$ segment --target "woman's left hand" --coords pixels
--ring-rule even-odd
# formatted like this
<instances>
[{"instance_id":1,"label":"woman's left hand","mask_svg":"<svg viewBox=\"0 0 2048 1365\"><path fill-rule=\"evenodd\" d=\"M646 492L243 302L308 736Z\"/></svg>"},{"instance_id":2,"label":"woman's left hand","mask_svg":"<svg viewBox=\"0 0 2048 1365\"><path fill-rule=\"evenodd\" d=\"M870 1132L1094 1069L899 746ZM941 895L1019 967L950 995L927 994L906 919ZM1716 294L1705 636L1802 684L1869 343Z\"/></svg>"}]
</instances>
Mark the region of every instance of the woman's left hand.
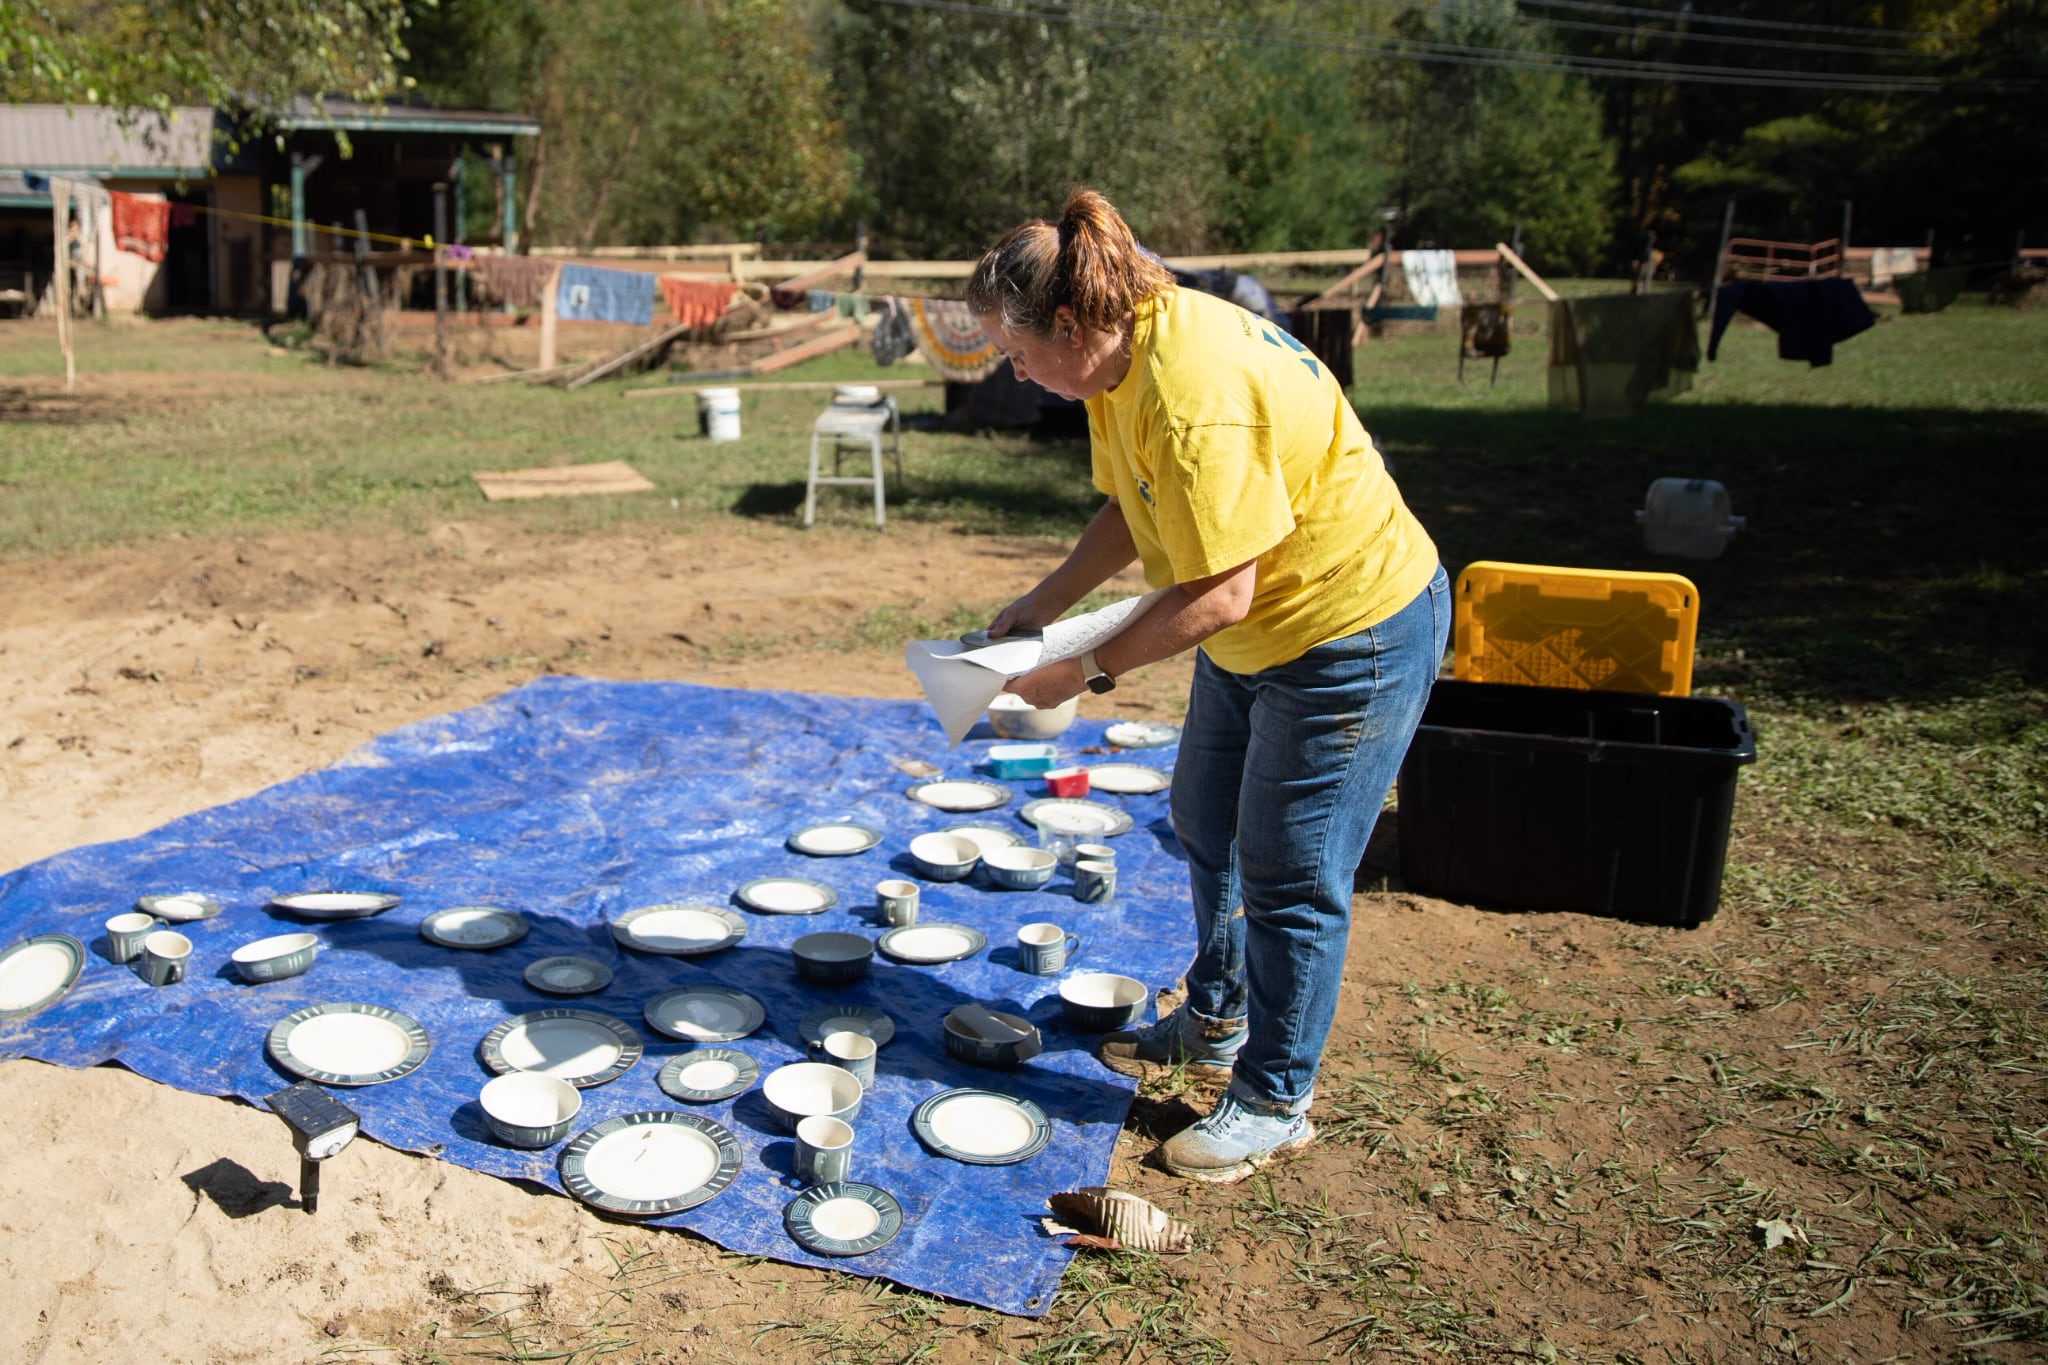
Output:
<instances>
[{"instance_id":1,"label":"woman's left hand","mask_svg":"<svg viewBox=\"0 0 2048 1365\"><path fill-rule=\"evenodd\" d=\"M1078 658L1070 658L1045 665L1010 680L1003 689L1035 707L1046 708L1057 706L1085 690L1086 682Z\"/></svg>"}]
</instances>

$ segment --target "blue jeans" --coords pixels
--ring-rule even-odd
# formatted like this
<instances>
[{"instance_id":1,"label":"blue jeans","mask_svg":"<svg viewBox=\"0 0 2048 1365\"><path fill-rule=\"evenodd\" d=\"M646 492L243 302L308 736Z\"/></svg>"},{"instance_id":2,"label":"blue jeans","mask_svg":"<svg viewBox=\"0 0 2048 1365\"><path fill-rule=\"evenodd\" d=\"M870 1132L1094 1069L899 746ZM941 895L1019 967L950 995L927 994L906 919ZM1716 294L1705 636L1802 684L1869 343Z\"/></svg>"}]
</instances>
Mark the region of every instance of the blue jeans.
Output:
<instances>
[{"instance_id":1,"label":"blue jeans","mask_svg":"<svg viewBox=\"0 0 2048 1365\"><path fill-rule=\"evenodd\" d=\"M1254 674L1232 674L1199 653L1172 788L1173 825L1188 857L1199 947L1187 978L1187 1005L1206 1036L1221 1037L1248 1029L1230 1080L1233 1098L1256 1113L1289 1116L1307 1111L1340 987L1355 872L1422 714L1448 640L1452 613L1447 577L1440 567L1427 589L1390 619Z\"/></svg>"}]
</instances>

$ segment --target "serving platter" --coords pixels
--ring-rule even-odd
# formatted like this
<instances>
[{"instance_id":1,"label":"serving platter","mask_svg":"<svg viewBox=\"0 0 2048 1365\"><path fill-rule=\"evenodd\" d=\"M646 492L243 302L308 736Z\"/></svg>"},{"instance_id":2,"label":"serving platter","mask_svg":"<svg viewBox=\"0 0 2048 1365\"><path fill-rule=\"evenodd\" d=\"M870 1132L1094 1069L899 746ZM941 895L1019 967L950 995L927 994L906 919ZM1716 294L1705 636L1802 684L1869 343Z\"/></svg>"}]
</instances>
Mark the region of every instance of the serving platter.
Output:
<instances>
[{"instance_id":1,"label":"serving platter","mask_svg":"<svg viewBox=\"0 0 2048 1365\"><path fill-rule=\"evenodd\" d=\"M1012 795L1011 789L997 782L971 778L938 778L912 784L904 793L911 799L943 811L962 813L994 809L1007 803Z\"/></svg>"},{"instance_id":2,"label":"serving platter","mask_svg":"<svg viewBox=\"0 0 2048 1365\"><path fill-rule=\"evenodd\" d=\"M339 920L369 917L392 908L400 903L400 897L392 894L362 891L322 890L276 896L270 902L270 907L303 918L321 920Z\"/></svg>"},{"instance_id":3,"label":"serving platter","mask_svg":"<svg viewBox=\"0 0 2048 1365\"><path fill-rule=\"evenodd\" d=\"M558 1172L566 1189L578 1199L600 1210L625 1216L652 1217L678 1212L700 1205L727 1188L740 1173L743 1157L738 1141L726 1127L704 1116L668 1111L637 1111L605 1120L572 1139L558 1158Z\"/></svg>"},{"instance_id":4,"label":"serving platter","mask_svg":"<svg viewBox=\"0 0 2048 1365\"><path fill-rule=\"evenodd\" d=\"M599 1012L570 1009L548 1009L522 1014L498 1024L478 1044L483 1063L496 1075L519 1069L553 1075L581 1089L606 1083L632 1067L642 1055L643 1045L636 1031L623 1020Z\"/></svg>"},{"instance_id":5,"label":"serving platter","mask_svg":"<svg viewBox=\"0 0 2048 1365\"><path fill-rule=\"evenodd\" d=\"M266 1049L273 1062L290 1074L326 1085L358 1087L395 1080L417 1069L430 1055L431 1043L423 1028L407 1015L371 1003L331 1002L309 1006L289 1014L272 1026L266 1038Z\"/></svg>"},{"instance_id":6,"label":"serving platter","mask_svg":"<svg viewBox=\"0 0 2048 1365\"><path fill-rule=\"evenodd\" d=\"M1180 725L1163 722L1141 721L1124 721L1110 724L1104 731L1104 741L1119 748L1134 749L1166 746L1178 742L1182 732Z\"/></svg>"},{"instance_id":7,"label":"serving platter","mask_svg":"<svg viewBox=\"0 0 2048 1365\"><path fill-rule=\"evenodd\" d=\"M832 887L809 879L789 877L766 877L754 879L740 886L735 894L741 904L760 913L802 915L822 913L837 904L838 894Z\"/></svg>"},{"instance_id":8,"label":"serving platter","mask_svg":"<svg viewBox=\"0 0 2048 1365\"><path fill-rule=\"evenodd\" d=\"M1025 838L1014 830L991 824L975 822L963 822L943 827L939 832L958 835L973 841L984 856L993 848L1016 846L1025 842Z\"/></svg>"},{"instance_id":9,"label":"serving platter","mask_svg":"<svg viewBox=\"0 0 2048 1365\"><path fill-rule=\"evenodd\" d=\"M891 1041L897 1032L894 1023L888 1012L875 1007L860 1005L828 1005L813 1010L803 1016L798 1025L800 1035L807 1044L819 1046L827 1034L840 1031L852 1031L866 1034L880 1047Z\"/></svg>"},{"instance_id":10,"label":"serving platter","mask_svg":"<svg viewBox=\"0 0 2048 1365\"><path fill-rule=\"evenodd\" d=\"M825 857L853 856L877 846L882 837L881 831L872 827L850 822L829 822L806 827L791 834L785 844L792 851L810 856Z\"/></svg>"},{"instance_id":11,"label":"serving platter","mask_svg":"<svg viewBox=\"0 0 2048 1365\"><path fill-rule=\"evenodd\" d=\"M857 1182L838 1182L818 1186L801 1194L785 1208L784 1226L797 1245L817 1255L843 1257L867 1254L890 1242L900 1233L904 1219L902 1207L893 1196L878 1187Z\"/></svg>"},{"instance_id":12,"label":"serving platter","mask_svg":"<svg viewBox=\"0 0 2048 1365\"><path fill-rule=\"evenodd\" d=\"M926 965L948 963L972 956L986 946L987 940L982 931L966 925L941 923L920 924L890 929L877 940L878 949L894 959L908 963Z\"/></svg>"},{"instance_id":13,"label":"serving platter","mask_svg":"<svg viewBox=\"0 0 2048 1365\"><path fill-rule=\"evenodd\" d=\"M630 910L611 922L612 937L623 946L643 952L676 956L701 956L731 947L748 934L748 922L725 907L696 903L657 903Z\"/></svg>"},{"instance_id":14,"label":"serving platter","mask_svg":"<svg viewBox=\"0 0 2048 1365\"><path fill-rule=\"evenodd\" d=\"M0 1019L23 1018L49 1006L67 993L78 977L86 960L84 944L70 935L55 932L29 936L0 951Z\"/></svg>"},{"instance_id":15,"label":"serving platter","mask_svg":"<svg viewBox=\"0 0 2048 1365\"><path fill-rule=\"evenodd\" d=\"M516 943L528 933L529 925L525 917L514 911L488 906L456 906L432 912L421 921L418 932L427 941L443 947L475 951L489 951Z\"/></svg>"},{"instance_id":16,"label":"serving platter","mask_svg":"<svg viewBox=\"0 0 2048 1365\"><path fill-rule=\"evenodd\" d=\"M923 1143L936 1153L975 1166L1019 1163L1041 1151L1051 1139L1051 1125L1043 1110L1032 1101L981 1088L963 1087L940 1092L921 1103L912 1113L910 1126Z\"/></svg>"},{"instance_id":17,"label":"serving platter","mask_svg":"<svg viewBox=\"0 0 2048 1365\"><path fill-rule=\"evenodd\" d=\"M765 1009L757 999L743 991L716 985L696 985L673 988L649 999L642 1010L647 1024L668 1038L699 1043L720 1043L742 1038L757 1030L765 1019Z\"/></svg>"},{"instance_id":18,"label":"serving platter","mask_svg":"<svg viewBox=\"0 0 2048 1365\"><path fill-rule=\"evenodd\" d=\"M1087 769L1091 788L1117 795L1143 795L1156 793L1170 786L1172 777L1168 772L1146 765L1127 763L1096 764Z\"/></svg>"},{"instance_id":19,"label":"serving platter","mask_svg":"<svg viewBox=\"0 0 2048 1365\"><path fill-rule=\"evenodd\" d=\"M745 1052L725 1047L702 1047L675 1056L664 1065L657 1077L657 1086L671 1097L686 1103L707 1103L719 1101L742 1093L760 1077L759 1064Z\"/></svg>"},{"instance_id":20,"label":"serving platter","mask_svg":"<svg viewBox=\"0 0 2048 1365\"><path fill-rule=\"evenodd\" d=\"M1103 838L1114 837L1129 831L1133 826L1133 818L1120 808L1100 802L1078 798L1049 798L1028 802L1019 810L1020 817L1036 826L1040 813L1057 812L1064 817L1069 816L1076 832Z\"/></svg>"},{"instance_id":21,"label":"serving platter","mask_svg":"<svg viewBox=\"0 0 2048 1365\"><path fill-rule=\"evenodd\" d=\"M535 960L524 969L523 978L529 986L546 993L567 996L599 992L613 980L613 972L607 965L594 959L572 955L558 955Z\"/></svg>"},{"instance_id":22,"label":"serving platter","mask_svg":"<svg viewBox=\"0 0 2048 1365\"><path fill-rule=\"evenodd\" d=\"M174 892L143 895L138 898L134 906L137 911L171 922L190 922L211 918L221 913L223 906L218 899L196 892Z\"/></svg>"}]
</instances>

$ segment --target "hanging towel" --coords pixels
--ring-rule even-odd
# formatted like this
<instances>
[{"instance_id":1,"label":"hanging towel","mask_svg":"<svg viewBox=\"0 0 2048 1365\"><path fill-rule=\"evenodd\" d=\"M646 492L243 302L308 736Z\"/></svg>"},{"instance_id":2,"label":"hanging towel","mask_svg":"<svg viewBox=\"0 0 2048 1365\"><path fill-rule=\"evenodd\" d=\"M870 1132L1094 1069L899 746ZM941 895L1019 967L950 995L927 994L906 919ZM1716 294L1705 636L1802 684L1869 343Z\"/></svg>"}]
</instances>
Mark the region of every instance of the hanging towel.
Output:
<instances>
[{"instance_id":1,"label":"hanging towel","mask_svg":"<svg viewBox=\"0 0 2048 1365\"><path fill-rule=\"evenodd\" d=\"M1831 364L1833 346L1875 325L1876 319L1853 281L1841 276L1773 281L1737 281L1721 286L1715 297L1707 359L1715 360L1721 338L1738 311L1748 314L1778 333L1780 360L1806 360L1813 368Z\"/></svg>"},{"instance_id":2,"label":"hanging towel","mask_svg":"<svg viewBox=\"0 0 2048 1365\"><path fill-rule=\"evenodd\" d=\"M659 278L659 287L666 306L677 324L698 327L711 325L724 315L741 287L735 282L708 281L683 275L664 275Z\"/></svg>"},{"instance_id":3,"label":"hanging towel","mask_svg":"<svg viewBox=\"0 0 2048 1365\"><path fill-rule=\"evenodd\" d=\"M537 307L541 301L541 295L556 266L553 261L525 256L490 255L478 257L474 263L474 274L483 294L491 303L520 309Z\"/></svg>"},{"instance_id":4,"label":"hanging towel","mask_svg":"<svg viewBox=\"0 0 2048 1365\"><path fill-rule=\"evenodd\" d=\"M1689 390L1700 360L1691 291L1678 290L1644 294L1620 294L1556 300L1550 304L1549 407L1575 409L1588 418L1634 414L1648 399L1671 397Z\"/></svg>"},{"instance_id":5,"label":"hanging towel","mask_svg":"<svg viewBox=\"0 0 2048 1365\"><path fill-rule=\"evenodd\" d=\"M1872 249L1870 264L1870 282L1873 289L1883 289L1891 285L1895 277L1917 273L1920 268L1917 250L1911 247L1878 247Z\"/></svg>"},{"instance_id":6,"label":"hanging towel","mask_svg":"<svg viewBox=\"0 0 2048 1365\"><path fill-rule=\"evenodd\" d=\"M566 263L562 268L557 297L557 315L561 320L606 322L645 326L651 322L655 290L655 276L647 272L618 270Z\"/></svg>"},{"instance_id":7,"label":"hanging towel","mask_svg":"<svg viewBox=\"0 0 2048 1365\"><path fill-rule=\"evenodd\" d=\"M963 301L912 299L907 300L911 336L932 367L948 382L977 383L989 376L1004 359L992 340L985 333L978 319Z\"/></svg>"},{"instance_id":8,"label":"hanging towel","mask_svg":"<svg viewBox=\"0 0 2048 1365\"><path fill-rule=\"evenodd\" d=\"M910 326L908 310L905 301L884 295L879 302L883 314L871 336L871 353L876 365L887 367L902 359L915 348L915 340Z\"/></svg>"},{"instance_id":9,"label":"hanging towel","mask_svg":"<svg viewBox=\"0 0 2048 1365\"><path fill-rule=\"evenodd\" d=\"M808 305L808 290L778 287L770 287L769 293L770 301L776 309L784 311L797 311L806 309Z\"/></svg>"},{"instance_id":10,"label":"hanging towel","mask_svg":"<svg viewBox=\"0 0 2048 1365\"><path fill-rule=\"evenodd\" d=\"M839 317L857 321L868 316L870 309L870 301L868 296L861 294L840 294L835 296L835 308Z\"/></svg>"},{"instance_id":11,"label":"hanging towel","mask_svg":"<svg viewBox=\"0 0 2048 1365\"><path fill-rule=\"evenodd\" d=\"M1918 273L1895 280L1894 287L1900 298L1902 313L1929 313L1941 311L1956 299L1966 284L1971 271L1970 267L1946 267Z\"/></svg>"},{"instance_id":12,"label":"hanging towel","mask_svg":"<svg viewBox=\"0 0 2048 1365\"><path fill-rule=\"evenodd\" d=\"M170 204L161 196L144 196L120 192L110 192L113 235L118 248L154 262L161 262L167 249L170 220Z\"/></svg>"},{"instance_id":13,"label":"hanging towel","mask_svg":"<svg viewBox=\"0 0 2048 1365\"><path fill-rule=\"evenodd\" d=\"M832 291L820 289L806 290L805 299L806 308L812 313L832 311L834 307L834 295Z\"/></svg>"},{"instance_id":14,"label":"hanging towel","mask_svg":"<svg viewBox=\"0 0 2048 1365\"><path fill-rule=\"evenodd\" d=\"M1413 303L1441 308L1461 307L1462 299L1458 288L1455 255L1451 250L1409 250L1401 252L1401 266Z\"/></svg>"}]
</instances>

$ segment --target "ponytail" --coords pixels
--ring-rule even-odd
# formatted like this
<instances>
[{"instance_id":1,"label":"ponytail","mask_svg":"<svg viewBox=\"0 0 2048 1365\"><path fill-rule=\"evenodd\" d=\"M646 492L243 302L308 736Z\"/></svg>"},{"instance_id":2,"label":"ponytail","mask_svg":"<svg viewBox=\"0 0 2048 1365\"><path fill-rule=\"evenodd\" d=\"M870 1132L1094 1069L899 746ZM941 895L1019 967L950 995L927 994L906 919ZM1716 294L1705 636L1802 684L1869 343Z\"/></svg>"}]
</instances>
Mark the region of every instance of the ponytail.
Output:
<instances>
[{"instance_id":1,"label":"ponytail","mask_svg":"<svg viewBox=\"0 0 2048 1365\"><path fill-rule=\"evenodd\" d=\"M1010 231L978 260L966 288L966 302L975 313L992 317L1007 330L1042 337L1054 335L1054 310L1066 305L1080 324L1102 332L1120 328L1141 301L1173 285L1171 276L1159 259L1140 247L1124 219L1102 194L1082 187L1069 194L1058 224L1036 219Z\"/></svg>"}]
</instances>

